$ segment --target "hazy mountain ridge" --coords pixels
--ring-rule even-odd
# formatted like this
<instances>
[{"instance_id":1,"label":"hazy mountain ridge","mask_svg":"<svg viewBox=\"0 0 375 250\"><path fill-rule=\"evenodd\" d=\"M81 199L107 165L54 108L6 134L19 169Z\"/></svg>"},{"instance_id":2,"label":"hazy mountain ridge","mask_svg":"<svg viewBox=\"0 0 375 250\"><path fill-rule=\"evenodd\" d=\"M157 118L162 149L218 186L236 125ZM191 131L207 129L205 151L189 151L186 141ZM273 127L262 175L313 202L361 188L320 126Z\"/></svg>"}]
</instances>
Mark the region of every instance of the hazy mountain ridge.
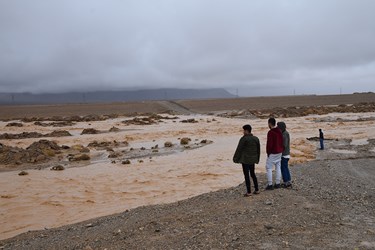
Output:
<instances>
[{"instance_id":1,"label":"hazy mountain ridge","mask_svg":"<svg viewBox=\"0 0 375 250\"><path fill-rule=\"evenodd\" d=\"M235 97L224 89L217 88L211 89L180 89L171 88L167 89L156 89L142 90L120 91L106 91L84 92L53 93L36 94L28 93L0 93L0 104L52 104L75 103L119 102L134 101L161 100L192 99L223 98L230 98Z\"/></svg>"}]
</instances>

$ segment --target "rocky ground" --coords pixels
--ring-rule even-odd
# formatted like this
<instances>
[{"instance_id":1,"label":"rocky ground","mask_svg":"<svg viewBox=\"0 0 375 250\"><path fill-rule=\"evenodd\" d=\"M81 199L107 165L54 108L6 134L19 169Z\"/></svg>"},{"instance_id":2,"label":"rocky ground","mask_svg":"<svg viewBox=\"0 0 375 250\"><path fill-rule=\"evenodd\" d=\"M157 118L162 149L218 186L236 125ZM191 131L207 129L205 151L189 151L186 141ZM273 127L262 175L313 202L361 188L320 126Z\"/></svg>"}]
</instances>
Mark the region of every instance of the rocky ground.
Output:
<instances>
[{"instance_id":1,"label":"rocky ground","mask_svg":"<svg viewBox=\"0 0 375 250\"><path fill-rule=\"evenodd\" d=\"M359 158L352 157L344 160L337 159L337 155L322 150L317 156L318 160L292 167L293 189L279 189L271 191L263 191L258 195L247 197L241 196L245 191L244 185L205 194L172 204L141 207L120 213L54 229L29 232L0 242L0 249L279 249L283 248L298 249L375 249L375 182L373 177L375 173L375 159L370 151L368 155L361 154ZM265 186L265 176L261 173L258 177L261 187ZM331 141L331 147L339 143Z\"/></svg>"}]
</instances>

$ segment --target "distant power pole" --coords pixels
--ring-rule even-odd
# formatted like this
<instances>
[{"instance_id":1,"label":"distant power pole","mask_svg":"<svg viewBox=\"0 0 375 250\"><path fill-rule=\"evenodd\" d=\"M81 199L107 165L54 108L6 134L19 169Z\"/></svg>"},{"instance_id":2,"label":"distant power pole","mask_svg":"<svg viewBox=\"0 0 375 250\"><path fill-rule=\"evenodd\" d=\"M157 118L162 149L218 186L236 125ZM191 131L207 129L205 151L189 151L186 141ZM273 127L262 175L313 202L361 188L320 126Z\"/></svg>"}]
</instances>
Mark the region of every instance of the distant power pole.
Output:
<instances>
[{"instance_id":1,"label":"distant power pole","mask_svg":"<svg viewBox=\"0 0 375 250\"><path fill-rule=\"evenodd\" d=\"M236 98L240 97L238 95L238 88L236 88Z\"/></svg>"},{"instance_id":2,"label":"distant power pole","mask_svg":"<svg viewBox=\"0 0 375 250\"><path fill-rule=\"evenodd\" d=\"M342 87L340 87L340 96L342 93Z\"/></svg>"},{"instance_id":3,"label":"distant power pole","mask_svg":"<svg viewBox=\"0 0 375 250\"><path fill-rule=\"evenodd\" d=\"M293 93L293 95L296 95L296 90L294 88Z\"/></svg>"}]
</instances>

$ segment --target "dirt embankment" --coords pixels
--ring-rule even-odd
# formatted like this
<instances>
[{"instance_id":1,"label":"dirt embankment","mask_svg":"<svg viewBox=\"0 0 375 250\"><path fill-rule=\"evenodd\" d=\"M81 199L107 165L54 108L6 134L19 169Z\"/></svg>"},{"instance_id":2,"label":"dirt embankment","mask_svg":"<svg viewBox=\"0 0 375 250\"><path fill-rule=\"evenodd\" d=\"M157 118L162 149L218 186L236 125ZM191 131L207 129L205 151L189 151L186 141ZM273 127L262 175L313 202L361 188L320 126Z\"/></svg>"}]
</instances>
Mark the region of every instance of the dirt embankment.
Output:
<instances>
[{"instance_id":1,"label":"dirt embankment","mask_svg":"<svg viewBox=\"0 0 375 250\"><path fill-rule=\"evenodd\" d=\"M257 110L251 109L239 111L232 111L220 113L219 112L218 116L227 117L234 118L232 117L243 118L249 118L253 117L262 118L267 118L271 117L280 118L297 117L301 117L311 115L323 115L331 113L358 113L375 112L375 102L364 103L362 102L351 105L341 104L337 106L308 106L298 107L294 106L290 107L279 107L268 109L261 109Z\"/></svg>"},{"instance_id":2,"label":"dirt embankment","mask_svg":"<svg viewBox=\"0 0 375 250\"><path fill-rule=\"evenodd\" d=\"M345 104L354 104L364 102L375 102L375 93L362 93L360 94L336 95L316 95L294 96L285 96L263 97L252 97L228 99L193 100L181 100L176 102L188 109L199 113L200 112L208 113L214 111L243 110L258 110L278 108L314 106L325 106Z\"/></svg>"},{"instance_id":3,"label":"dirt embankment","mask_svg":"<svg viewBox=\"0 0 375 250\"><path fill-rule=\"evenodd\" d=\"M261 97L252 97L229 99L188 100L182 100L170 102L153 101L141 102L111 103L113 104L77 104L55 105L36 105L4 106L0 110L0 120L9 120L26 118L36 122L39 118L54 117L51 121L62 121L57 117L88 116L94 114L97 116L107 116L113 114L127 116L136 116L137 114L156 113L165 113L167 112L179 114L188 112L195 113L207 113L216 111L235 110L246 110L250 109L254 110L275 108L278 107L288 107L321 106L347 104L354 104L364 102L374 102L375 98L375 93L361 93L361 94L316 96L317 95L297 96Z\"/></svg>"}]
</instances>

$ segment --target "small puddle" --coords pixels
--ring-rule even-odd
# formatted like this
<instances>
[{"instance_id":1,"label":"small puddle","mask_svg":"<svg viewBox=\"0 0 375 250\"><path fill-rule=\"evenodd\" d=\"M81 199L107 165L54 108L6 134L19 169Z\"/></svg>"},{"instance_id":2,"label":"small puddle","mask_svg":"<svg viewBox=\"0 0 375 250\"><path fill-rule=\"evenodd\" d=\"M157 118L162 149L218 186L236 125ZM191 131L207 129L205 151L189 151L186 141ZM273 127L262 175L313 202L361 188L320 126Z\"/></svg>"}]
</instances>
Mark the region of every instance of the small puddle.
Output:
<instances>
[{"instance_id":1,"label":"small puddle","mask_svg":"<svg viewBox=\"0 0 375 250\"><path fill-rule=\"evenodd\" d=\"M355 154L358 152L356 151L351 150L337 149L329 149L333 152L343 154Z\"/></svg>"},{"instance_id":2,"label":"small puddle","mask_svg":"<svg viewBox=\"0 0 375 250\"><path fill-rule=\"evenodd\" d=\"M350 144L356 146L366 145L370 142L367 141L369 140L365 138L363 139L358 139L352 140Z\"/></svg>"}]
</instances>

